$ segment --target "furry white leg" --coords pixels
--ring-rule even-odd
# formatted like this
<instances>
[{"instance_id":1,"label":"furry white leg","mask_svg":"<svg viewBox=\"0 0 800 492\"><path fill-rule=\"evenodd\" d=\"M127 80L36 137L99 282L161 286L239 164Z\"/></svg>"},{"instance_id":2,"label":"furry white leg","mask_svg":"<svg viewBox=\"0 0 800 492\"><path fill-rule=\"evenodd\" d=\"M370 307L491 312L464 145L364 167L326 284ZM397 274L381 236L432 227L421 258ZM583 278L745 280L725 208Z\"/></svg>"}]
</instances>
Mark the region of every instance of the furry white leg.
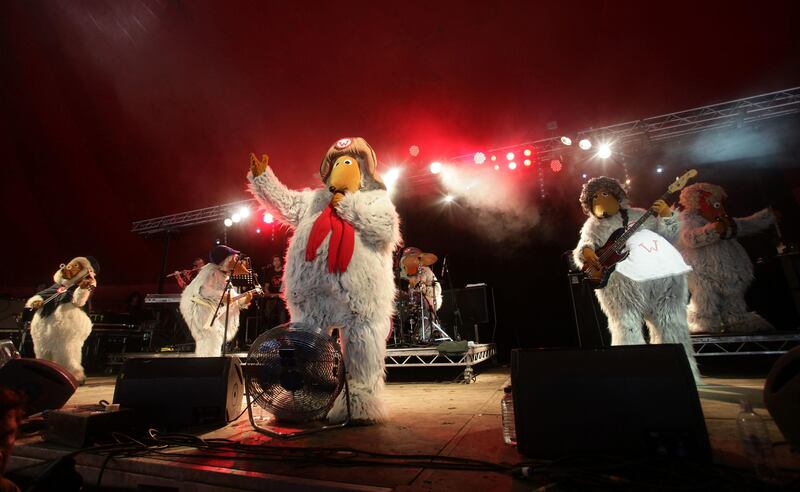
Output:
<instances>
[{"instance_id":1,"label":"furry white leg","mask_svg":"<svg viewBox=\"0 0 800 492\"><path fill-rule=\"evenodd\" d=\"M71 373L80 384L84 383L86 378L82 362L82 352L83 340L72 340L68 343L59 345L56 349L52 350L52 361L62 366ZM55 340L49 341L55 344Z\"/></svg>"},{"instance_id":2,"label":"furry white leg","mask_svg":"<svg viewBox=\"0 0 800 492\"><path fill-rule=\"evenodd\" d=\"M701 379L695 358L688 327L686 302L687 292L687 285L685 277L679 276L669 279L664 279L665 292L660 295L652 314L648 317L653 330L659 333L658 339L660 343L678 343L683 345L695 382L700 383Z\"/></svg>"},{"instance_id":3,"label":"furry white leg","mask_svg":"<svg viewBox=\"0 0 800 492\"><path fill-rule=\"evenodd\" d=\"M374 321L367 320L353 316L350 320L344 323L342 341L345 363L348 377L352 420L358 423L376 423L386 421L389 417L382 398L385 381L385 336L388 331L389 319ZM343 422L347 415L345 396L342 391L327 416L331 423Z\"/></svg>"},{"instance_id":4,"label":"furry white leg","mask_svg":"<svg viewBox=\"0 0 800 492\"><path fill-rule=\"evenodd\" d=\"M722 321L720 317L720 305L722 300L720 296L719 288L714 285L708 280L692 272L689 275L689 288L691 295L687 316L689 329L690 333L718 333L722 331Z\"/></svg>"},{"instance_id":5,"label":"furry white leg","mask_svg":"<svg viewBox=\"0 0 800 492\"><path fill-rule=\"evenodd\" d=\"M201 332L192 332L196 344L195 355L199 357L217 357L221 355L221 350L223 337L222 333L215 330L204 330Z\"/></svg>"}]
</instances>

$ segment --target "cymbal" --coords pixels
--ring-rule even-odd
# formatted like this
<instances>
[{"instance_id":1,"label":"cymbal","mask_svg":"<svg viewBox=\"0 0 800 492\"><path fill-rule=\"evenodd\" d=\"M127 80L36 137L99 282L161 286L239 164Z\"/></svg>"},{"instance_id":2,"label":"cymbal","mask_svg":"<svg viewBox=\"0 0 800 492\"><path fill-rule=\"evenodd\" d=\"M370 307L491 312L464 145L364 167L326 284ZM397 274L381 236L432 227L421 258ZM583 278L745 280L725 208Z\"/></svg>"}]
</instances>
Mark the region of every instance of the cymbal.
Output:
<instances>
[{"instance_id":1,"label":"cymbal","mask_svg":"<svg viewBox=\"0 0 800 492\"><path fill-rule=\"evenodd\" d=\"M424 266L429 266L434 264L438 261L438 257L432 253L425 253L421 252L419 253L412 253L404 256L402 259L403 262L409 261L407 260L412 259L418 260L418 264Z\"/></svg>"}]
</instances>

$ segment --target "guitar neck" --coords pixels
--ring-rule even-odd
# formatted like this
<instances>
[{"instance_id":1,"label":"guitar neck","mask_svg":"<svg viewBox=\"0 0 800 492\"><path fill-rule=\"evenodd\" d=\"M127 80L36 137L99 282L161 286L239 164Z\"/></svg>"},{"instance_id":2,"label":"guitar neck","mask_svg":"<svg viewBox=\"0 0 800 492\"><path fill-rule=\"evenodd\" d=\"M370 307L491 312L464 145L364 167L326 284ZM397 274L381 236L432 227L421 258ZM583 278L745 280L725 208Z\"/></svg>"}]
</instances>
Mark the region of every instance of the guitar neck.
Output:
<instances>
[{"instance_id":1,"label":"guitar neck","mask_svg":"<svg viewBox=\"0 0 800 492\"><path fill-rule=\"evenodd\" d=\"M644 214L631 225L628 228L617 240L614 244L614 249L617 249L626 243L629 238L652 216L655 216L655 212L651 209L646 210ZM671 192L668 191L660 196L657 200L665 200Z\"/></svg>"}]
</instances>

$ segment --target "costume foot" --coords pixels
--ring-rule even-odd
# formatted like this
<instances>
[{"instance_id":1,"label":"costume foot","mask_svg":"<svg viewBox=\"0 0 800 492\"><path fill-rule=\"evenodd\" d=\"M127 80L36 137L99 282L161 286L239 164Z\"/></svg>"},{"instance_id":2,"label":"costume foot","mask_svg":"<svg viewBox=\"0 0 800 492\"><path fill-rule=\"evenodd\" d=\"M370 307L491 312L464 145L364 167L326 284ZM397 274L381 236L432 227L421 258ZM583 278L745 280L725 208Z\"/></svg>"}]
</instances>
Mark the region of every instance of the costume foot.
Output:
<instances>
[{"instance_id":1,"label":"costume foot","mask_svg":"<svg viewBox=\"0 0 800 492\"><path fill-rule=\"evenodd\" d=\"M388 415L382 400L371 392L364 391L352 390L350 394L350 422L356 425L370 425L388 420ZM327 416L329 422L333 424L341 423L347 420L347 403L344 390L338 397Z\"/></svg>"}]
</instances>

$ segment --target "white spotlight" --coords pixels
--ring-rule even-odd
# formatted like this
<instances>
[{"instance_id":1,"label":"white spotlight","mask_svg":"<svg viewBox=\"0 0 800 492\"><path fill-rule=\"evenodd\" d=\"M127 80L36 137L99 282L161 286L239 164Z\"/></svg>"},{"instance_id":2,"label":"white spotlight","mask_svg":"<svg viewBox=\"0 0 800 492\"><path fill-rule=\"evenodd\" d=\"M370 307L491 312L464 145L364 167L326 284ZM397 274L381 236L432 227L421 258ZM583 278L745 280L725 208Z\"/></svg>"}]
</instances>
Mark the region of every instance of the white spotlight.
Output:
<instances>
[{"instance_id":1,"label":"white spotlight","mask_svg":"<svg viewBox=\"0 0 800 492\"><path fill-rule=\"evenodd\" d=\"M562 136L561 138L560 136L560 140L563 145L568 146L572 145L572 140L570 137L566 136Z\"/></svg>"},{"instance_id":2,"label":"white spotlight","mask_svg":"<svg viewBox=\"0 0 800 492\"><path fill-rule=\"evenodd\" d=\"M486 160L486 155L482 152L476 152L473 159L475 164L483 164Z\"/></svg>"},{"instance_id":3,"label":"white spotlight","mask_svg":"<svg viewBox=\"0 0 800 492\"><path fill-rule=\"evenodd\" d=\"M237 223L239 223L242 219L241 215L238 213L234 213L231 217L232 222Z\"/></svg>"},{"instance_id":4,"label":"white spotlight","mask_svg":"<svg viewBox=\"0 0 800 492\"><path fill-rule=\"evenodd\" d=\"M250 210L248 207L244 206L239 209L239 214L242 219L248 218L250 215Z\"/></svg>"},{"instance_id":5,"label":"white spotlight","mask_svg":"<svg viewBox=\"0 0 800 492\"><path fill-rule=\"evenodd\" d=\"M597 156L603 159L605 159L611 156L612 152L610 144L604 143L599 145L598 149Z\"/></svg>"},{"instance_id":6,"label":"white spotlight","mask_svg":"<svg viewBox=\"0 0 800 492\"><path fill-rule=\"evenodd\" d=\"M584 138L579 141L578 146L583 150L587 150L591 149L592 145L592 142L588 139Z\"/></svg>"},{"instance_id":7,"label":"white spotlight","mask_svg":"<svg viewBox=\"0 0 800 492\"><path fill-rule=\"evenodd\" d=\"M663 172L663 168L661 166L657 166L656 168L656 172L658 173L662 173Z\"/></svg>"},{"instance_id":8,"label":"white spotlight","mask_svg":"<svg viewBox=\"0 0 800 492\"><path fill-rule=\"evenodd\" d=\"M264 223L268 224L272 224L274 221L274 216L270 213L264 213L262 219Z\"/></svg>"},{"instance_id":9,"label":"white spotlight","mask_svg":"<svg viewBox=\"0 0 800 492\"><path fill-rule=\"evenodd\" d=\"M383 180L386 186L388 191L390 192L394 189L399 177L401 173L401 168L390 168L383 176Z\"/></svg>"},{"instance_id":10,"label":"white spotlight","mask_svg":"<svg viewBox=\"0 0 800 492\"><path fill-rule=\"evenodd\" d=\"M233 220L232 222L231 218L226 218L224 221L224 225L227 227L229 227L233 225Z\"/></svg>"},{"instance_id":11,"label":"white spotlight","mask_svg":"<svg viewBox=\"0 0 800 492\"><path fill-rule=\"evenodd\" d=\"M508 164L508 168L511 170L515 170L517 166L516 162L513 162L513 161Z\"/></svg>"},{"instance_id":12,"label":"white spotlight","mask_svg":"<svg viewBox=\"0 0 800 492\"><path fill-rule=\"evenodd\" d=\"M439 174L442 170L442 166L441 162L435 161L430 164L429 168L431 173L435 174Z\"/></svg>"},{"instance_id":13,"label":"white spotlight","mask_svg":"<svg viewBox=\"0 0 800 492\"><path fill-rule=\"evenodd\" d=\"M582 178L585 179L589 176L588 175L584 173L583 175L582 173Z\"/></svg>"},{"instance_id":14,"label":"white spotlight","mask_svg":"<svg viewBox=\"0 0 800 492\"><path fill-rule=\"evenodd\" d=\"M450 203L454 201L454 196L453 196L449 194L445 195L444 199L443 199L445 203Z\"/></svg>"},{"instance_id":15,"label":"white spotlight","mask_svg":"<svg viewBox=\"0 0 800 492\"><path fill-rule=\"evenodd\" d=\"M509 161L513 161L515 157L515 154L512 152L508 152L506 155L507 160Z\"/></svg>"}]
</instances>

